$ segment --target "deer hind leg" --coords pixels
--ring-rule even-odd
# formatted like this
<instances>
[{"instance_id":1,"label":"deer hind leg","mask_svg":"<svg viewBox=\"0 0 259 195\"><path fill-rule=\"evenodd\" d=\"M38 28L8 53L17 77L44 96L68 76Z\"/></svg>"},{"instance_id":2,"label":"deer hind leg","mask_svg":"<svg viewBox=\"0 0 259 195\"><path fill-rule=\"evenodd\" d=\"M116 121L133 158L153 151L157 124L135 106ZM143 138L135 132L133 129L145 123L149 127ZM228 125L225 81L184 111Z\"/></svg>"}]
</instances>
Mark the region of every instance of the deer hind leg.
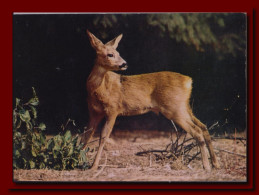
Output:
<instances>
[{"instance_id":1,"label":"deer hind leg","mask_svg":"<svg viewBox=\"0 0 259 195\"><path fill-rule=\"evenodd\" d=\"M103 128L101 133L99 146L94 162L92 168L91 166L91 170L96 170L98 167L101 156L104 146L107 141L108 140L113 128L116 118L116 116L109 116L108 118L107 116L106 122Z\"/></svg>"},{"instance_id":2,"label":"deer hind leg","mask_svg":"<svg viewBox=\"0 0 259 195\"><path fill-rule=\"evenodd\" d=\"M196 140L200 148L201 152L203 166L205 170L210 171L211 169L208 158L208 154L206 150L205 144L205 140L202 131L199 126L196 125L191 119L191 117L187 111L186 112L182 110L174 114L166 112L167 113L161 113L165 116L170 120L172 120L188 133Z\"/></svg>"},{"instance_id":3,"label":"deer hind leg","mask_svg":"<svg viewBox=\"0 0 259 195\"><path fill-rule=\"evenodd\" d=\"M200 120L195 117L191 111L191 110L189 111L193 121L197 126L199 126L203 133L204 138L210 154L211 160L213 167L217 169L221 167L220 166L219 164L212 145L211 137L206 126L206 125L203 124Z\"/></svg>"},{"instance_id":4,"label":"deer hind leg","mask_svg":"<svg viewBox=\"0 0 259 195\"><path fill-rule=\"evenodd\" d=\"M208 171L210 171L210 165L209 163L207 151L205 145L205 139L201 129L189 119L187 118L177 118L176 120L175 118L175 122L188 133L196 140L200 148L201 152L202 160L204 169Z\"/></svg>"}]
</instances>

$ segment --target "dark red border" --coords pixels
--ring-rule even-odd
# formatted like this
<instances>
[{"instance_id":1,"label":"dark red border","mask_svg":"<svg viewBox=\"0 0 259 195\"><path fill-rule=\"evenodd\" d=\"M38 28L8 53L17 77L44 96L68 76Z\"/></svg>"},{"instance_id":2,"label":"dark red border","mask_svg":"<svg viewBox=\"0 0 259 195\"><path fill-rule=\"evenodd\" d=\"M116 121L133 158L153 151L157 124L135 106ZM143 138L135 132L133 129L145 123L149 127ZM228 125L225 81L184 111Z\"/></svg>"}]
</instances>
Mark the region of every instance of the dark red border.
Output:
<instances>
[{"instance_id":1,"label":"dark red border","mask_svg":"<svg viewBox=\"0 0 259 195\"><path fill-rule=\"evenodd\" d=\"M234 193L255 192L256 175L258 168L254 169L255 152L257 142L255 141L258 135L254 126L255 118L254 112L255 105L253 101L257 95L253 93L255 89L254 77L257 82L255 75L255 59L256 53L253 43L255 43L255 37L253 33L257 30L258 24L256 6L255 1L251 0L241 1L231 0L228 1L224 0L210 1L206 0L184 1L171 1L170 3L165 1L152 1L148 0L142 1L137 0L125 1L114 0L84 1L51 1L47 0L43 1L9 1L2 5L0 14L1 26L1 74L0 78L1 88L1 104L4 109L0 109L1 117L1 150L0 149L1 158L0 162L1 172L0 193L13 193L19 189L38 189L40 193L49 193L42 190L51 189L76 189L80 192L85 189L140 189L151 189L147 193L159 193L154 189L160 189L173 194L173 189L189 190L192 189L214 189L208 193L221 193L217 190L235 190ZM58 184L16 184L12 182L12 89L12 12L246 12L248 16L248 70L249 102L248 106L249 116L249 171L249 182L246 184L220 183L212 183L208 184L200 183L182 183L164 184L154 183L150 184L140 183L129 184L125 183L121 184L115 183L102 183L74 184L68 183ZM133 191L124 191L123 193L136 193ZM19 190L19 192L28 193L28 191ZM110 193L121 193L123 192L116 192L110 191ZM255 13L255 22L252 14ZM256 29L252 28L256 23ZM193 193L201 193L197 191ZM67 190L61 192L67 192Z\"/></svg>"}]
</instances>

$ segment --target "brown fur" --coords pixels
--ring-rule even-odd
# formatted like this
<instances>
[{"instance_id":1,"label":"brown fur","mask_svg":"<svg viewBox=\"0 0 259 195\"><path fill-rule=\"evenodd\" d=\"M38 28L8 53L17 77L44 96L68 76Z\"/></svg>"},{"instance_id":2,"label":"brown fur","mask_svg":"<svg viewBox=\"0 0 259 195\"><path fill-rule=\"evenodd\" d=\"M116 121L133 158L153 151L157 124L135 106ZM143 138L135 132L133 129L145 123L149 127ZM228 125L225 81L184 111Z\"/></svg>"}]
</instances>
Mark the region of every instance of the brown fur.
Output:
<instances>
[{"instance_id":1,"label":"brown fur","mask_svg":"<svg viewBox=\"0 0 259 195\"><path fill-rule=\"evenodd\" d=\"M92 132L89 138L83 137L84 143L88 143L101 120L105 117L106 121L102 131L99 148L92 169L97 169L104 145L111 133L117 116L126 116L142 114L151 111L157 113L161 113L170 120L176 123L195 138L201 149L202 159L203 165L206 170L210 170L207 152L205 148L205 143L207 144L210 154L213 166L217 168L219 167L211 142L211 138L205 125L198 120L193 114L189 104L189 100L191 95L192 85L192 79L179 73L169 72L161 72L137 75L129 76L125 76L114 73L112 70L126 70L126 62L120 56L116 49L122 37L122 34L109 42L104 44L91 33L87 31L92 47L96 50L97 56L94 67L87 81L88 99L88 104L90 119L89 128Z\"/></svg>"}]
</instances>

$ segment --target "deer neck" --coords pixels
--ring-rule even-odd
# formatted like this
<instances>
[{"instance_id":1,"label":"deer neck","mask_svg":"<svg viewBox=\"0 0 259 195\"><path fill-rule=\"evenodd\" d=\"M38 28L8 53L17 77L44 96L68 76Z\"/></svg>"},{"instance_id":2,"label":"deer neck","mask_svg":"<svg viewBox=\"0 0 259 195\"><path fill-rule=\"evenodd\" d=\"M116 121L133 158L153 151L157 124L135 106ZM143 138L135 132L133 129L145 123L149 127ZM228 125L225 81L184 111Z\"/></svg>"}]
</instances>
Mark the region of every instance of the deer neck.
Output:
<instances>
[{"instance_id":1,"label":"deer neck","mask_svg":"<svg viewBox=\"0 0 259 195\"><path fill-rule=\"evenodd\" d=\"M89 91L93 91L99 88L102 84L105 77L105 74L109 71L106 69L98 63L95 63L95 64L92 71L89 76L87 82L87 87Z\"/></svg>"}]
</instances>

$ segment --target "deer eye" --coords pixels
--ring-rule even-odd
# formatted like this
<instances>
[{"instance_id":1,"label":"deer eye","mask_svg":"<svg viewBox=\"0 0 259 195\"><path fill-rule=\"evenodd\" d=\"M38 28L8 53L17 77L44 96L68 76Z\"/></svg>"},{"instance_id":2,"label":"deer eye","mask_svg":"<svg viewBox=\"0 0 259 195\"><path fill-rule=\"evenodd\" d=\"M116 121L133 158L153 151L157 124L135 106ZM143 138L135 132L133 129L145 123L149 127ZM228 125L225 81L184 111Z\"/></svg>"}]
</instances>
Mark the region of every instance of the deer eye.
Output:
<instances>
[{"instance_id":1,"label":"deer eye","mask_svg":"<svg viewBox=\"0 0 259 195\"><path fill-rule=\"evenodd\" d=\"M108 57L113 57L115 55L111 54L107 54Z\"/></svg>"}]
</instances>

